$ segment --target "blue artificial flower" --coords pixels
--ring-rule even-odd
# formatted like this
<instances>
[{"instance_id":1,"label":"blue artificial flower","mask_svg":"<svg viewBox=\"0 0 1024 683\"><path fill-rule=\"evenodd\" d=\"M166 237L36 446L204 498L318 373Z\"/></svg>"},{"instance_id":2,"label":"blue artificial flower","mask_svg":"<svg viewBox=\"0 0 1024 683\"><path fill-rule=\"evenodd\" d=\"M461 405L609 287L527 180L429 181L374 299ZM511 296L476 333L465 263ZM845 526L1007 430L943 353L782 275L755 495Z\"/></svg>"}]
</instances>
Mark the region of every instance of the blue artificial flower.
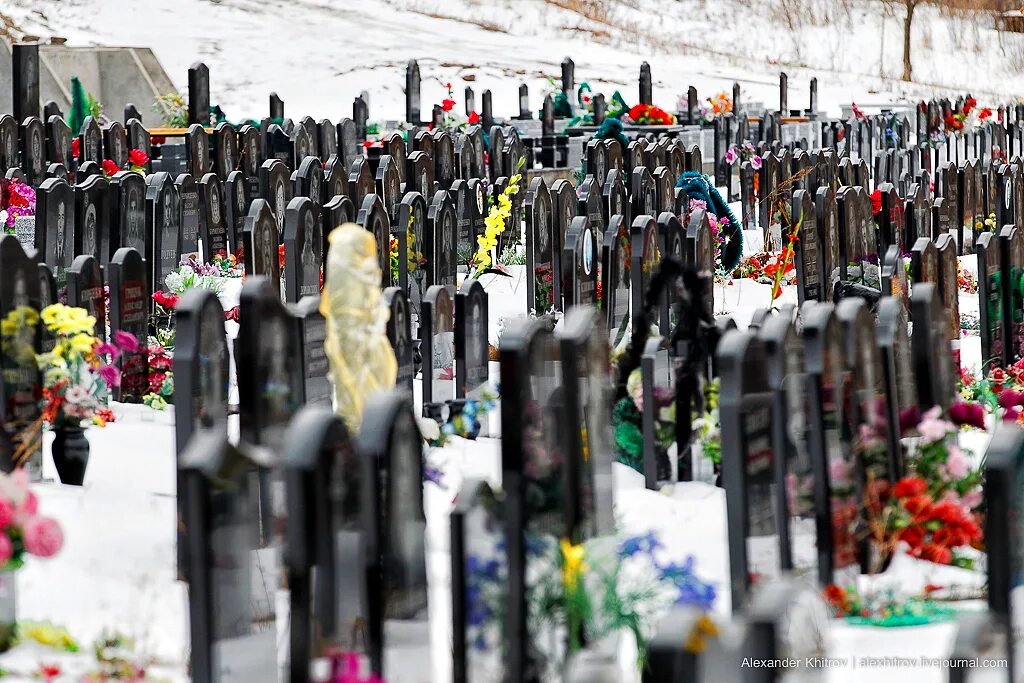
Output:
<instances>
[{"instance_id":1,"label":"blue artificial flower","mask_svg":"<svg viewBox=\"0 0 1024 683\"><path fill-rule=\"evenodd\" d=\"M444 488L444 474L440 469L429 466L424 466L423 472L425 481L433 483L438 486Z\"/></svg>"},{"instance_id":2,"label":"blue artificial flower","mask_svg":"<svg viewBox=\"0 0 1024 683\"><path fill-rule=\"evenodd\" d=\"M694 605L706 610L710 609L716 597L716 592L714 586L703 582L693 574L694 559L692 556L688 556L683 563L671 563L658 567L662 579L670 582L675 585L678 590L676 605Z\"/></svg>"},{"instance_id":3,"label":"blue artificial flower","mask_svg":"<svg viewBox=\"0 0 1024 683\"><path fill-rule=\"evenodd\" d=\"M651 531L642 535L630 537L623 541L619 548L618 553L621 558L631 557L639 553L650 555L656 550L663 547L655 532Z\"/></svg>"}]
</instances>

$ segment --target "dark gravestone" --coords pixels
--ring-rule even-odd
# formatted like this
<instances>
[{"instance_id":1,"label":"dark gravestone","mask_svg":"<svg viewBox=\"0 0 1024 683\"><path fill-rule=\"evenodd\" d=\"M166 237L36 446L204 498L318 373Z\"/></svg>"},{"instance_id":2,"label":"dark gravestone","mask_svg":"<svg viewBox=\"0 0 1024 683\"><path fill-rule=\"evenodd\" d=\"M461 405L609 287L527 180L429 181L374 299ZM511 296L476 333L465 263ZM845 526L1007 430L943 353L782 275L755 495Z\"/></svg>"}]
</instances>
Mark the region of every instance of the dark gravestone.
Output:
<instances>
[{"instance_id":1,"label":"dark gravestone","mask_svg":"<svg viewBox=\"0 0 1024 683\"><path fill-rule=\"evenodd\" d=\"M310 199L318 212L325 201L325 181L324 168L318 157L307 156L302 162L298 169L292 176L294 197L305 197Z\"/></svg>"},{"instance_id":2,"label":"dark gravestone","mask_svg":"<svg viewBox=\"0 0 1024 683\"><path fill-rule=\"evenodd\" d=\"M778 530L779 566L786 571L798 566L804 568L807 557L794 557L794 546L799 550L810 547L807 536L813 536L813 521L814 510L808 494L812 489L812 466L807 447L807 405L803 343L790 317L783 315L772 315L765 319L758 333L764 345L769 385L773 394L772 452L774 456L772 466L775 485L774 506Z\"/></svg>"},{"instance_id":3,"label":"dark gravestone","mask_svg":"<svg viewBox=\"0 0 1024 683\"><path fill-rule=\"evenodd\" d=\"M1003 348L1003 366L1008 367L1024 356L1024 309L1024 293L1020 282L1024 272L1024 233L1013 226L1005 226L999 232L999 245L1002 264L1001 278L1002 308L1002 325L1008 343Z\"/></svg>"},{"instance_id":4,"label":"dark gravestone","mask_svg":"<svg viewBox=\"0 0 1024 683\"><path fill-rule=\"evenodd\" d=\"M803 305L805 301L818 301L822 299L822 289L828 275L824 273L820 250L813 197L808 190L801 189L793 192L792 203L792 219L799 228L799 234L794 246L797 277L797 289L799 305Z\"/></svg>"},{"instance_id":5,"label":"dark gravestone","mask_svg":"<svg viewBox=\"0 0 1024 683\"><path fill-rule=\"evenodd\" d=\"M446 190L450 188L456 176L454 143L450 133L444 129L434 132L434 147L435 177L441 188Z\"/></svg>"},{"instance_id":6,"label":"dark gravestone","mask_svg":"<svg viewBox=\"0 0 1024 683\"><path fill-rule=\"evenodd\" d=\"M423 474L422 441L409 398L399 392L374 394L366 402L358 444L359 457L370 460L374 471L373 491L379 502L372 510L379 526L371 539L369 558L378 563L380 593L375 596L379 622L371 615L369 630L373 644L383 643L383 633L389 634L384 652L371 652L372 670L391 680L415 679L431 668L427 616L428 603L425 552L426 525L423 506Z\"/></svg>"},{"instance_id":7,"label":"dark gravestone","mask_svg":"<svg viewBox=\"0 0 1024 683\"><path fill-rule=\"evenodd\" d=\"M91 116L87 116L84 121L79 135L80 149L79 162L92 161L100 163L104 160L104 155L101 130L96 120Z\"/></svg>"},{"instance_id":8,"label":"dark gravestone","mask_svg":"<svg viewBox=\"0 0 1024 683\"><path fill-rule=\"evenodd\" d=\"M356 223L371 233L374 237L377 250L378 265L381 270L381 288L391 286L392 272L390 265L390 224L387 213L380 197L375 194L369 194L364 197L363 203L356 217Z\"/></svg>"},{"instance_id":9,"label":"dark gravestone","mask_svg":"<svg viewBox=\"0 0 1024 683\"><path fill-rule=\"evenodd\" d=\"M712 242L712 236L708 222L706 210L697 210L690 216L684 239L682 258L683 262L692 264L696 270L698 274L709 278L713 278L715 266L714 248ZM713 296L713 289L709 287L705 292L704 309L710 315L714 307ZM669 254L677 255L673 247L673 240L669 239ZM667 221L668 226L672 227L673 221Z\"/></svg>"},{"instance_id":10,"label":"dark gravestone","mask_svg":"<svg viewBox=\"0 0 1024 683\"><path fill-rule=\"evenodd\" d=\"M38 117L24 119L20 129L21 167L25 174L29 185L38 186L43 180L47 166L46 158L45 133L44 125Z\"/></svg>"},{"instance_id":11,"label":"dark gravestone","mask_svg":"<svg viewBox=\"0 0 1024 683\"><path fill-rule=\"evenodd\" d=\"M229 385L229 356L223 324L223 309L215 294L208 290L196 288L186 291L175 310L176 322L176 342L173 366L175 381L175 405L177 418L175 422L176 451L180 465L182 455L195 432L212 432L219 438L227 439L227 405ZM178 498L177 550L179 578L187 577L186 559L188 552L182 526L186 509L184 496ZM184 491L184 481L179 468L177 490Z\"/></svg>"},{"instance_id":12,"label":"dark gravestone","mask_svg":"<svg viewBox=\"0 0 1024 683\"><path fill-rule=\"evenodd\" d=\"M1003 325L1002 255L998 238L991 231L979 234L975 244L977 259L977 272L982 369L986 373L993 367L1002 367L1004 360L1005 335Z\"/></svg>"},{"instance_id":13,"label":"dark gravestone","mask_svg":"<svg viewBox=\"0 0 1024 683\"><path fill-rule=\"evenodd\" d=\"M488 302L486 292L477 280L467 280L456 294L454 307L455 323L454 328L455 373L456 379L455 392L456 398L478 399L489 378L488 331Z\"/></svg>"},{"instance_id":14,"label":"dark gravestone","mask_svg":"<svg viewBox=\"0 0 1024 683\"><path fill-rule=\"evenodd\" d=\"M324 342L326 338L326 325L323 315L319 312L320 296L312 296L304 298L290 307L298 332L301 353L304 403L308 405L323 405L330 407L332 399L332 390L329 379L329 365L324 349Z\"/></svg>"},{"instance_id":15,"label":"dark gravestone","mask_svg":"<svg viewBox=\"0 0 1024 683\"><path fill-rule=\"evenodd\" d=\"M180 456L178 465L180 544L187 545L181 572L189 576L190 670L196 680L226 683L254 680L277 670L276 637L271 614L260 614L253 586L260 585L265 600L267 591L262 576L252 575L262 569L258 554L260 543L259 518L259 490L253 472L255 464L227 442L227 436L213 430L199 433Z\"/></svg>"},{"instance_id":16,"label":"dark gravestone","mask_svg":"<svg viewBox=\"0 0 1024 683\"><path fill-rule=\"evenodd\" d=\"M208 263L217 253L229 251L228 231L223 200L224 195L220 178L215 173L207 173L199 182L198 190L202 249L204 260Z\"/></svg>"},{"instance_id":17,"label":"dark gravestone","mask_svg":"<svg viewBox=\"0 0 1024 683\"><path fill-rule=\"evenodd\" d=\"M72 141L73 135L71 130L61 117L50 116L46 121L46 157L49 162L63 165L68 170L74 168L76 161L72 155Z\"/></svg>"},{"instance_id":18,"label":"dark gravestone","mask_svg":"<svg viewBox=\"0 0 1024 683\"><path fill-rule=\"evenodd\" d=\"M396 386L412 397L413 393L415 370L413 358L413 344L411 326L411 313L409 301L404 291L397 287L391 287L384 290L383 297L389 311L389 315L387 327L387 335L395 355L398 367Z\"/></svg>"},{"instance_id":19,"label":"dark gravestone","mask_svg":"<svg viewBox=\"0 0 1024 683\"><path fill-rule=\"evenodd\" d=\"M609 533L614 527L612 508L612 469L611 458L613 440L610 429L611 383L610 376L608 334L595 307L585 307L568 311L558 336L562 357L576 360L562 365L565 390L564 415L569 428L563 430L567 468L569 516L568 525L573 530L572 537L582 540Z\"/></svg>"},{"instance_id":20,"label":"dark gravestone","mask_svg":"<svg viewBox=\"0 0 1024 683\"><path fill-rule=\"evenodd\" d=\"M654 274L657 269L661 259L658 243L657 224L651 216L642 215L635 218L630 230L630 273L631 327L635 336L639 336L640 312L644 309L646 296Z\"/></svg>"},{"instance_id":21,"label":"dark gravestone","mask_svg":"<svg viewBox=\"0 0 1024 683\"><path fill-rule=\"evenodd\" d=\"M958 261L956 244L951 235L947 235L938 237L935 243L938 256L938 276L937 281L943 307L946 313L947 324L946 329L946 335L956 368L960 367L961 324L959 310ZM1021 251L1021 263L1024 267L1024 242L1018 246ZM1024 305L1024 298L1020 301Z\"/></svg>"},{"instance_id":22,"label":"dark gravestone","mask_svg":"<svg viewBox=\"0 0 1024 683\"><path fill-rule=\"evenodd\" d=\"M349 197L348 176L342 159L338 155L333 155L327 160L324 172L324 186L323 195L325 204L338 195Z\"/></svg>"},{"instance_id":23,"label":"dark gravestone","mask_svg":"<svg viewBox=\"0 0 1024 683\"><path fill-rule=\"evenodd\" d=\"M299 355L297 330L288 311L281 302L277 287L265 277L247 278L241 290L239 301L239 329L235 349L237 367L242 369L238 374L240 441L264 455L258 460L277 463L285 443L283 439L288 423L301 406L304 395L304 381L295 360Z\"/></svg>"},{"instance_id":24,"label":"dark gravestone","mask_svg":"<svg viewBox=\"0 0 1024 683\"><path fill-rule=\"evenodd\" d=\"M186 157L186 163L187 173L195 178L200 178L210 171L209 146L208 134L200 124L191 124L188 129L184 138Z\"/></svg>"},{"instance_id":25,"label":"dark gravestone","mask_svg":"<svg viewBox=\"0 0 1024 683\"><path fill-rule=\"evenodd\" d=\"M562 288L565 310L575 306L595 306L597 302L597 285L598 253L597 238L588 218L584 215L573 218L567 235L562 255Z\"/></svg>"},{"instance_id":26,"label":"dark gravestone","mask_svg":"<svg viewBox=\"0 0 1024 683\"><path fill-rule=\"evenodd\" d=\"M105 153L106 158L112 160L119 169L128 170L128 150L126 133L121 123L114 121L102 127L102 131Z\"/></svg>"},{"instance_id":27,"label":"dark gravestone","mask_svg":"<svg viewBox=\"0 0 1024 683\"><path fill-rule=\"evenodd\" d=\"M39 117L40 90L39 43L16 43L11 46L12 67L11 71L13 80L12 95L14 117L19 123L29 117Z\"/></svg>"},{"instance_id":28,"label":"dark gravestone","mask_svg":"<svg viewBox=\"0 0 1024 683\"><path fill-rule=\"evenodd\" d=\"M350 169L348 178L350 198L355 206L361 206L363 201L367 195L375 193L375 185L374 178L369 163L365 158L357 157L353 162Z\"/></svg>"},{"instance_id":29,"label":"dark gravestone","mask_svg":"<svg viewBox=\"0 0 1024 683\"><path fill-rule=\"evenodd\" d=\"M509 680L528 680L545 666L542 655L531 646L533 639L542 635L536 624L527 618L527 575L541 563L537 547L545 548L572 533L566 516L567 498L567 476L558 423L558 404L566 399L561 386L559 348L544 320L523 321L505 331L500 341L502 399L502 487L506 495L505 516L506 554L509 567L503 630L506 646L504 657Z\"/></svg>"},{"instance_id":30,"label":"dark gravestone","mask_svg":"<svg viewBox=\"0 0 1024 683\"><path fill-rule=\"evenodd\" d=\"M923 412L937 406L947 409L955 396L955 381L948 343L948 319L942 309L940 293L936 287L928 282L914 288L911 296L912 316L914 323L914 332L911 339L914 367L919 390L919 404Z\"/></svg>"},{"instance_id":31,"label":"dark gravestone","mask_svg":"<svg viewBox=\"0 0 1024 683\"><path fill-rule=\"evenodd\" d=\"M905 260L898 247L892 244L882 259L880 270L880 281L882 296L891 296L899 300L909 311L909 299L910 291L906 268Z\"/></svg>"},{"instance_id":32,"label":"dark gravestone","mask_svg":"<svg viewBox=\"0 0 1024 683\"><path fill-rule=\"evenodd\" d=\"M912 363L907 312L899 301L891 297L883 297L878 306L877 321L877 339L881 362L885 401L886 434L889 440L888 449L893 458L893 471L899 473L903 471L904 451L900 441L901 435L900 428L902 416L916 410L918 405L917 389Z\"/></svg>"},{"instance_id":33,"label":"dark gravestone","mask_svg":"<svg viewBox=\"0 0 1024 683\"><path fill-rule=\"evenodd\" d=\"M282 462L287 504L284 564L287 572L290 602L291 680L308 680L312 661L330 654L328 643L365 656L369 654L364 630L370 611L371 564L366 552L373 521L369 517L372 506L364 503L372 474L370 460L358 458L343 421L332 413L328 406L305 407L292 420L284 439L289 445Z\"/></svg>"},{"instance_id":34,"label":"dark gravestone","mask_svg":"<svg viewBox=\"0 0 1024 683\"><path fill-rule=\"evenodd\" d=\"M59 302L59 295L56 281L50 268L46 263L38 263L38 271L40 287L40 312L51 305ZM56 341L55 336L46 329L44 324L41 331L41 352L48 353L54 349ZM40 252L36 251L35 258L39 257Z\"/></svg>"},{"instance_id":35,"label":"dark gravestone","mask_svg":"<svg viewBox=\"0 0 1024 683\"><path fill-rule=\"evenodd\" d=\"M239 139L237 133L230 123L222 122L215 126L213 147L214 153L213 170L222 180L226 180L231 173L240 169Z\"/></svg>"},{"instance_id":36,"label":"dark gravestone","mask_svg":"<svg viewBox=\"0 0 1024 683\"><path fill-rule=\"evenodd\" d=\"M970 254L973 250L975 226L975 221L985 219L976 215L977 209L976 205L977 195L981 188L977 186L975 173L976 165L972 162L965 162L959 169L957 177L959 203L958 201L959 217L957 225L957 242L959 246L959 254Z\"/></svg>"},{"instance_id":37,"label":"dark gravestone","mask_svg":"<svg viewBox=\"0 0 1024 683\"><path fill-rule=\"evenodd\" d=\"M899 196L895 187L890 183L884 183L880 186L881 198L881 211L879 223L879 252L883 253L891 246L897 246L902 251L904 247L902 241L904 234L903 203Z\"/></svg>"},{"instance_id":38,"label":"dark gravestone","mask_svg":"<svg viewBox=\"0 0 1024 683\"><path fill-rule=\"evenodd\" d=\"M34 354L39 351L40 333L38 313L40 309L40 280L36 262L27 256L15 235L3 234L0 238L0 272L4 273L0 281L0 314L5 322L5 330L0 345L0 368L3 376L2 389L3 408L2 417L3 433L0 442L0 469L9 472L16 466L23 466L35 481L41 476L41 452L42 438L40 418L42 391L42 382ZM13 329L6 329L9 322Z\"/></svg>"},{"instance_id":39,"label":"dark gravestone","mask_svg":"<svg viewBox=\"0 0 1024 683\"><path fill-rule=\"evenodd\" d=\"M259 178L262 165L265 159L265 155L262 149L259 132L254 126L244 125L239 128L238 136L239 144L239 167L246 179L247 188L246 193L250 200L260 196L261 190Z\"/></svg>"},{"instance_id":40,"label":"dark gravestone","mask_svg":"<svg viewBox=\"0 0 1024 683\"><path fill-rule=\"evenodd\" d=\"M527 292L527 308L540 314L545 313L554 305L556 292L553 261L556 256L553 247L553 211L551 195L543 178L535 178L531 183L525 204L526 218Z\"/></svg>"},{"instance_id":41,"label":"dark gravestone","mask_svg":"<svg viewBox=\"0 0 1024 683\"><path fill-rule=\"evenodd\" d=\"M102 340L106 340L106 312L103 274L98 261L95 257L88 255L78 255L67 272L67 305L83 309L96 319L93 334Z\"/></svg>"},{"instance_id":42,"label":"dark gravestone","mask_svg":"<svg viewBox=\"0 0 1024 683\"><path fill-rule=\"evenodd\" d=\"M835 583L845 574L856 570L857 548L851 530L846 523L833 524L834 515L840 514L844 520L852 503L850 472L852 466L848 461L849 444L841 423L843 400L846 394L847 379L843 369L843 352L840 328L831 304L810 304L802 310L809 411L808 451L811 458L817 557L817 576L820 586Z\"/></svg>"},{"instance_id":43,"label":"dark gravestone","mask_svg":"<svg viewBox=\"0 0 1024 683\"><path fill-rule=\"evenodd\" d=\"M764 346L756 336L734 330L725 334L718 344L716 362L721 378L720 408L722 443L722 480L726 490L732 603L734 613L745 606L750 588L762 576L769 578L778 574L778 525L773 494L775 460L782 455L774 452L772 435L774 395L768 381Z\"/></svg>"},{"instance_id":44,"label":"dark gravestone","mask_svg":"<svg viewBox=\"0 0 1024 683\"><path fill-rule=\"evenodd\" d=\"M444 421L446 404L455 397L455 316L452 298L447 287L436 285L427 289L421 306L420 329L420 345L423 362L423 380L422 384L424 416Z\"/></svg>"},{"instance_id":45,"label":"dark gravestone","mask_svg":"<svg viewBox=\"0 0 1024 683\"><path fill-rule=\"evenodd\" d=\"M321 251L323 244L320 221L312 201L305 197L296 197L290 202L286 211L284 244L285 256L284 274L285 286L285 301L296 303L306 296L318 297L320 293L320 278L323 261Z\"/></svg>"},{"instance_id":46,"label":"dark gravestone","mask_svg":"<svg viewBox=\"0 0 1024 683\"><path fill-rule=\"evenodd\" d=\"M577 205L578 201L575 187L568 180L558 179L552 184L550 192L552 203L553 215L552 236L553 240L552 244L555 278L558 283L556 291L561 292L563 279L561 258L562 250L566 243L566 235L570 228L572 221L577 216ZM557 307L562 305L562 298L556 295L554 303Z\"/></svg>"},{"instance_id":47,"label":"dark gravestone","mask_svg":"<svg viewBox=\"0 0 1024 683\"><path fill-rule=\"evenodd\" d=\"M487 620L499 618L498 611L491 602L493 594L504 595L507 590L508 570L507 559L502 549L505 543L502 525L502 499L486 482L470 478L461 485L451 516L451 554L453 683L469 683L486 680L502 672L502 639L489 632Z\"/></svg>"},{"instance_id":48,"label":"dark gravestone","mask_svg":"<svg viewBox=\"0 0 1024 683\"><path fill-rule=\"evenodd\" d=\"M109 223L108 184L105 177L95 176L76 186L75 193L76 228L75 235L75 255L91 255L100 260L102 254L109 254Z\"/></svg>"},{"instance_id":49,"label":"dark gravestone","mask_svg":"<svg viewBox=\"0 0 1024 683\"><path fill-rule=\"evenodd\" d=\"M266 200L258 199L251 204L243 229L245 258L245 270L247 275L266 275L272 289L279 291L280 269L276 219Z\"/></svg>"},{"instance_id":50,"label":"dark gravestone","mask_svg":"<svg viewBox=\"0 0 1024 683\"><path fill-rule=\"evenodd\" d=\"M143 152L148 158L152 158L151 136L138 117L126 121L126 127L129 149ZM144 165L144 169L148 174L152 169L152 163L151 161ZM70 154L70 147L68 147L69 152Z\"/></svg>"},{"instance_id":51,"label":"dark gravestone","mask_svg":"<svg viewBox=\"0 0 1024 683\"><path fill-rule=\"evenodd\" d=\"M0 171L5 173L10 169L19 167L19 127L17 122L9 114L0 115Z\"/></svg>"},{"instance_id":52,"label":"dark gravestone","mask_svg":"<svg viewBox=\"0 0 1024 683\"><path fill-rule=\"evenodd\" d=\"M228 176L222 187L223 191L223 200L224 220L227 233L229 251L236 253L243 242L244 221L248 210L249 202L247 195L245 175L240 171L232 171Z\"/></svg>"},{"instance_id":53,"label":"dark gravestone","mask_svg":"<svg viewBox=\"0 0 1024 683\"><path fill-rule=\"evenodd\" d=\"M658 206L656 190L654 179L646 167L633 168L630 177L631 185L630 189L631 209L633 216L645 215L658 216Z\"/></svg>"},{"instance_id":54,"label":"dark gravestone","mask_svg":"<svg viewBox=\"0 0 1024 683\"><path fill-rule=\"evenodd\" d=\"M347 196L336 196L325 205L321 211L322 243L321 253L326 256L328 249L328 239L331 231L343 224L354 222L356 217L356 210ZM323 274L326 279L327 273L325 268Z\"/></svg>"},{"instance_id":55,"label":"dark gravestone","mask_svg":"<svg viewBox=\"0 0 1024 683\"><path fill-rule=\"evenodd\" d=\"M161 290L165 285L165 279L168 274L177 270L180 257L180 216L178 192L169 175L162 171L149 176L147 180L146 205L146 230L152 241L152 253L147 252L146 259L153 271L149 282L153 290Z\"/></svg>"},{"instance_id":56,"label":"dark gravestone","mask_svg":"<svg viewBox=\"0 0 1024 683\"><path fill-rule=\"evenodd\" d=\"M189 174L181 174L175 180L175 185L178 191L180 216L181 235L179 257L186 257L199 254L200 226L200 204L199 189L195 181L195 177Z\"/></svg>"},{"instance_id":57,"label":"dark gravestone","mask_svg":"<svg viewBox=\"0 0 1024 683\"><path fill-rule=\"evenodd\" d=\"M934 243L928 237L920 237L914 243L911 250L911 265L912 281L914 286L921 282L930 282L937 285L939 281L939 255Z\"/></svg>"},{"instance_id":58,"label":"dark gravestone","mask_svg":"<svg viewBox=\"0 0 1024 683\"><path fill-rule=\"evenodd\" d=\"M135 352L123 351L116 361L121 373L120 386L113 390L114 400L127 403L138 403L149 390L147 339L148 331L149 289L147 283L147 267L139 251L129 247L122 247L116 251L106 270L110 295L109 311L111 339L116 338L116 333L120 331L132 334L139 344Z\"/></svg>"},{"instance_id":59,"label":"dark gravestone","mask_svg":"<svg viewBox=\"0 0 1024 683\"><path fill-rule=\"evenodd\" d=\"M443 285L448 287L450 296L454 291L457 274L457 212L448 192L440 189L434 196L427 213L426 229L423 244L423 249L428 275L428 285Z\"/></svg>"},{"instance_id":60,"label":"dark gravestone","mask_svg":"<svg viewBox=\"0 0 1024 683\"><path fill-rule=\"evenodd\" d=\"M831 291L833 284L839 275L840 267L839 209L834 190L830 187L819 187L815 196L816 225L818 237L820 268L823 277L822 282L826 294Z\"/></svg>"},{"instance_id":61,"label":"dark gravestone","mask_svg":"<svg viewBox=\"0 0 1024 683\"><path fill-rule=\"evenodd\" d=\"M201 62L195 62L188 68L188 124L210 125L210 75L208 66Z\"/></svg>"},{"instance_id":62,"label":"dark gravestone","mask_svg":"<svg viewBox=\"0 0 1024 683\"><path fill-rule=\"evenodd\" d=\"M896 451L889 451L891 442L887 434L888 424L880 408L884 406L886 398L881 356L877 344L873 317L863 299L849 298L840 302L836 310L844 345L845 369L849 377L849 391L843 411L844 429L857 438L851 438L850 459L857 469L855 487L864 501L874 509L884 504L889 488L899 478L901 469ZM872 557L867 543L863 541L860 549L862 571L875 574L881 570L879 558Z\"/></svg>"},{"instance_id":63,"label":"dark gravestone","mask_svg":"<svg viewBox=\"0 0 1024 683\"><path fill-rule=\"evenodd\" d=\"M65 180L51 178L44 181L37 191L35 248L43 255L45 263L52 268L56 278L58 291L63 290L66 285L66 269L70 266L75 254L74 236L75 232L75 213L73 189Z\"/></svg>"},{"instance_id":64,"label":"dark gravestone","mask_svg":"<svg viewBox=\"0 0 1024 683\"><path fill-rule=\"evenodd\" d=\"M385 155L380 158L375 180L375 192L380 198L390 222L396 221L397 217L398 206L402 200L401 180L397 164L391 156Z\"/></svg>"},{"instance_id":65,"label":"dark gravestone","mask_svg":"<svg viewBox=\"0 0 1024 683\"><path fill-rule=\"evenodd\" d=\"M344 118L336 125L338 145L338 155L343 169L349 168L354 160L360 154L359 141L355 122L349 118Z\"/></svg>"},{"instance_id":66,"label":"dark gravestone","mask_svg":"<svg viewBox=\"0 0 1024 683\"><path fill-rule=\"evenodd\" d=\"M277 243L282 243L284 230L284 218L287 204L291 197L288 167L278 159L267 159L259 169L260 196L267 201L275 219L277 230ZM250 205L250 214L253 209Z\"/></svg>"},{"instance_id":67,"label":"dark gravestone","mask_svg":"<svg viewBox=\"0 0 1024 683\"><path fill-rule=\"evenodd\" d=\"M146 189L145 182L141 174L127 171L123 171L114 175L110 182L111 248L113 252L122 247L134 248L141 255L147 253L147 242L150 237L145 230L146 223L145 202Z\"/></svg>"}]
</instances>

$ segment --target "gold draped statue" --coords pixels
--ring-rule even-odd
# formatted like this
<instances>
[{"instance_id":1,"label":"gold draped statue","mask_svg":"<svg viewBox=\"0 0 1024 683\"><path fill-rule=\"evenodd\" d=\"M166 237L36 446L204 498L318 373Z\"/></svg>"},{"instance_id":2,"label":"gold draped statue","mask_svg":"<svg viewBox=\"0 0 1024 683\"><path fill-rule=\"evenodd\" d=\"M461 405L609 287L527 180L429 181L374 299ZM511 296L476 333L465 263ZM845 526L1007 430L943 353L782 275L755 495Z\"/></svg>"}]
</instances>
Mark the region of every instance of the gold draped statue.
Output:
<instances>
[{"instance_id":1,"label":"gold draped statue","mask_svg":"<svg viewBox=\"0 0 1024 683\"><path fill-rule=\"evenodd\" d=\"M321 298L320 311L326 321L325 352L330 364L336 412L341 416L352 434L357 434L361 424L363 407L367 397L375 391L393 389L397 378L397 361L385 331L389 314L381 295L382 274L377 259L376 241L372 233L352 223L348 223L334 229L328 237L329 245L325 268L325 284Z\"/></svg>"}]
</instances>

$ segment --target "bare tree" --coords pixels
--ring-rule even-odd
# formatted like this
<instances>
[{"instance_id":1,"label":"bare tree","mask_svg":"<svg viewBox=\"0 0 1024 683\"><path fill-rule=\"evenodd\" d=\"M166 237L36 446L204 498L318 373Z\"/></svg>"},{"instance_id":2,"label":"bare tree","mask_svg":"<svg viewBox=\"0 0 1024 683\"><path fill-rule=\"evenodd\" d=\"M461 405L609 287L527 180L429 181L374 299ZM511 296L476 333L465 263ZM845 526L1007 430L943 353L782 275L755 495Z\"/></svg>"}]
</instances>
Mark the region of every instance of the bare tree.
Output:
<instances>
[{"instance_id":1,"label":"bare tree","mask_svg":"<svg viewBox=\"0 0 1024 683\"><path fill-rule=\"evenodd\" d=\"M909 81L912 79L912 61L911 57L912 37L912 25L915 9L925 0L889 0L892 4L897 5L902 7L904 11L903 30L903 67L902 80Z\"/></svg>"}]
</instances>

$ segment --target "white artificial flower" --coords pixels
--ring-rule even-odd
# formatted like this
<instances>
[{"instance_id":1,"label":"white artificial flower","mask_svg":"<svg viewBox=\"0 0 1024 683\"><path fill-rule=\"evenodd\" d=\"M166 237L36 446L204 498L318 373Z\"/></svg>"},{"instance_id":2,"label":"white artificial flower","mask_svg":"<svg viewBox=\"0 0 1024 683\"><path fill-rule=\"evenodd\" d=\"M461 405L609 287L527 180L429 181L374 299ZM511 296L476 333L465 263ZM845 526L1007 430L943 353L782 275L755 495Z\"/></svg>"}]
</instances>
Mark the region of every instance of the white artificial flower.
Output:
<instances>
[{"instance_id":1,"label":"white artificial flower","mask_svg":"<svg viewBox=\"0 0 1024 683\"><path fill-rule=\"evenodd\" d=\"M184 279L182 275L178 273L172 272L167 275L165 279L165 284L168 290L172 292L176 292L183 287Z\"/></svg>"}]
</instances>

